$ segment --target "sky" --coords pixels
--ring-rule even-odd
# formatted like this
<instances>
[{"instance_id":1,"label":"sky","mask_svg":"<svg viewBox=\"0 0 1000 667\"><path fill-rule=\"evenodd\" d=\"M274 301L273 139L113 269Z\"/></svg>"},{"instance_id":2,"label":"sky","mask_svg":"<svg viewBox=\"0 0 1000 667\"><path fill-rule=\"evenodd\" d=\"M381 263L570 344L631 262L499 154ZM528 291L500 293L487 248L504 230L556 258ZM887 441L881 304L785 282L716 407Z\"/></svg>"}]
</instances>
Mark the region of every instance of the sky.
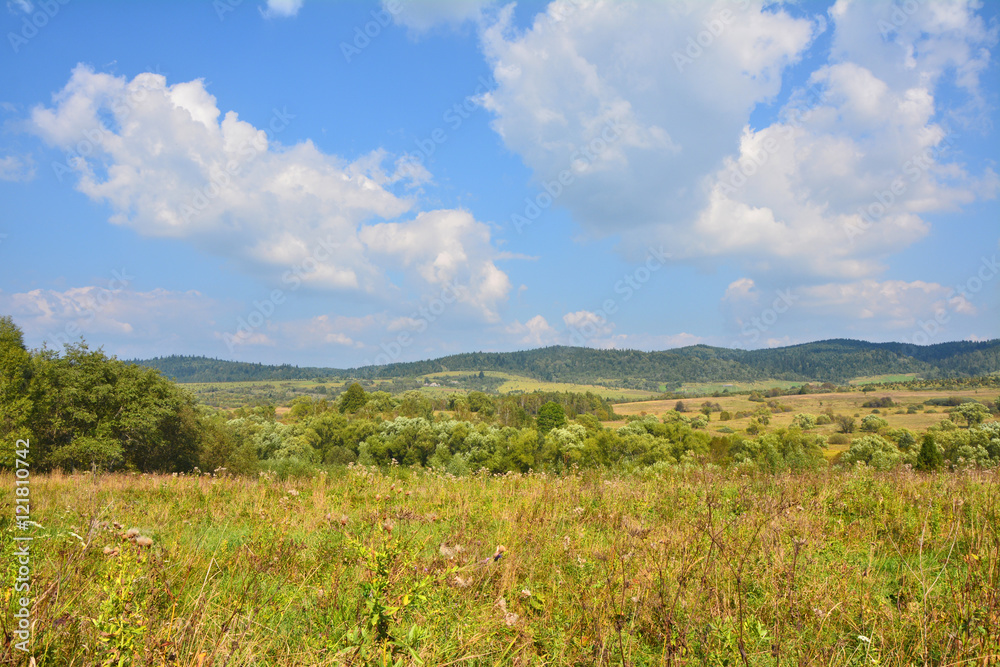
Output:
<instances>
[{"instance_id":1,"label":"sky","mask_svg":"<svg viewBox=\"0 0 1000 667\"><path fill-rule=\"evenodd\" d=\"M1000 3L950 0L764 2L753 0L615 2L576 0L546 2L246 0L110 2L7 0L0 22L0 315L11 315L31 348L80 342L125 359L184 354L245 361L345 368L480 351L507 351L555 345L661 350L696 344L753 349L835 338L926 343L1000 338L1000 226L998 142Z\"/></svg>"}]
</instances>

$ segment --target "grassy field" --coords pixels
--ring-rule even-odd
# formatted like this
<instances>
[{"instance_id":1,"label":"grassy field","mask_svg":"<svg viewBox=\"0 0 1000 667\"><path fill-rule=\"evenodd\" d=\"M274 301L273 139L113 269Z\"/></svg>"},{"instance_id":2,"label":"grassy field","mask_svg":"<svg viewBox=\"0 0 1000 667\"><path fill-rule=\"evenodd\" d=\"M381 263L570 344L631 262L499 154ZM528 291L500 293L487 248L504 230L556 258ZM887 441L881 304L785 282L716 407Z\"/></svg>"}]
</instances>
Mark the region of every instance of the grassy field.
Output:
<instances>
[{"instance_id":1,"label":"grassy field","mask_svg":"<svg viewBox=\"0 0 1000 667\"><path fill-rule=\"evenodd\" d=\"M904 471L880 474L865 470L771 477L682 468L664 477L617 477L611 474L448 477L396 468L384 473L355 466L298 480L116 475L32 476L31 511L40 526L31 530L33 652L37 665L674 665L986 665L1000 658L1000 523L996 471L970 471L926 476ZM15 568L11 503L6 502L2 521L4 577L13 583ZM153 544L142 551L122 536L132 526ZM5 664L28 664L8 639L1 658ZM4 589L5 623L14 616L10 584ZM0 485L13 490L14 476L3 474Z\"/></svg>"},{"instance_id":2,"label":"grassy field","mask_svg":"<svg viewBox=\"0 0 1000 667\"><path fill-rule=\"evenodd\" d=\"M656 396L655 392L632 389L618 388L612 388L596 385L541 381L530 378L494 371L484 371L485 376L500 378L507 380L497 388L500 394L516 392L530 393L537 391L568 392L584 393L590 392L608 399L641 399ZM447 382L448 377L468 376L471 372L446 371L420 376L428 381ZM450 389L446 386L442 386L440 390L446 393L455 392L455 389Z\"/></svg>"},{"instance_id":3,"label":"grassy field","mask_svg":"<svg viewBox=\"0 0 1000 667\"><path fill-rule=\"evenodd\" d=\"M781 396L771 399L791 410L772 414L769 425L770 429L790 426L796 414L805 413L817 416L831 409L836 413L860 418L873 413L872 408L863 408L862 404L876 398L891 397L898 407L878 409L880 416L887 420L891 428L905 428L920 432L948 417L942 407L927 407L922 404L931 398L967 397L979 400L996 400L997 389L984 389L911 391L907 390L895 390L865 393L851 392ZM738 412L753 412L761 407L762 403L750 401L747 395L713 398L683 399L689 416L697 416L699 407L705 401L719 404L723 409L734 415ZM666 412L675 408L676 400L623 403L615 406L615 412L623 416L647 414L660 417ZM742 432L750 425L751 416L719 422L720 413L714 412L707 430L721 435L725 427ZM835 423L816 427L812 432L832 436L837 430ZM846 449L849 445L831 445L828 451L829 457ZM907 414L907 406L918 406L916 414Z\"/></svg>"},{"instance_id":4,"label":"grassy field","mask_svg":"<svg viewBox=\"0 0 1000 667\"><path fill-rule=\"evenodd\" d=\"M797 381L764 380L755 382L714 382L692 383L683 383L677 391L698 396L705 395L710 395L717 392L762 391L773 388L785 389L802 386L805 382Z\"/></svg>"}]
</instances>

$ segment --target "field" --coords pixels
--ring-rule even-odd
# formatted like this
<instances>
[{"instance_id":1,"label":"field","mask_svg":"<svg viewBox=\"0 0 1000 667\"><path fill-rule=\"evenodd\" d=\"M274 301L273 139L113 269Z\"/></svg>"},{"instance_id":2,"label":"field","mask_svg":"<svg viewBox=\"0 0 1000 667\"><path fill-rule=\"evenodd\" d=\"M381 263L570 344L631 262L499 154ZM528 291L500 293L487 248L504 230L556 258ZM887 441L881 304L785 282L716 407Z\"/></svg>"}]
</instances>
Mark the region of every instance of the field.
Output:
<instances>
[{"instance_id":1,"label":"field","mask_svg":"<svg viewBox=\"0 0 1000 667\"><path fill-rule=\"evenodd\" d=\"M985 664L1000 657L1000 526L996 471L973 471L925 476L906 471L764 476L681 469L667 475L623 478L608 474L450 477L396 468L383 472L353 466L295 480L128 475L32 476L32 515L38 522L31 545L33 650L38 665L572 665ZM14 576L12 509L8 501L3 512L3 568L9 582ZM153 544L141 550L122 536L132 526ZM2 660L7 664L27 664L7 641ZM10 586L5 586L5 620L14 617ZM14 489L14 476L3 474L0 484Z\"/></svg>"},{"instance_id":2,"label":"field","mask_svg":"<svg viewBox=\"0 0 1000 667\"><path fill-rule=\"evenodd\" d=\"M982 401L996 399L997 389L983 389L910 391L912 390L890 390L866 393L850 392L781 396L770 399L791 410L772 414L768 429L790 426L796 414L805 413L817 416L831 409L837 414L861 417L872 414L874 409L861 407L864 402L887 396L892 398L897 407L878 409L880 416L887 420L891 428L906 428L920 433L945 418L944 408L923 406L924 402L932 398L967 397ZM731 396L683 399L691 417L699 415L699 408L703 402L709 401L734 415L738 412L752 412L762 407L763 403L750 401L746 395ZM677 400L664 400L617 404L614 411L621 416L648 414L659 417L676 406ZM707 430L723 435L725 427L740 432L749 427L751 416L719 422L720 412L713 412ZM829 436L838 431L835 424L817 426L812 432ZM830 457L850 446L849 445L831 445L827 452ZM907 414L907 406L919 406L916 414Z\"/></svg>"},{"instance_id":3,"label":"field","mask_svg":"<svg viewBox=\"0 0 1000 667\"><path fill-rule=\"evenodd\" d=\"M590 392L608 399L642 399L656 396L656 392L622 388L611 388L599 385L581 384L557 382L548 382L511 374L495 371L483 371L485 376L505 380L497 389L500 394L518 392L529 393L537 391L556 392L568 392L583 393ZM446 384L449 378L467 376L472 372L445 371L421 376L423 380L437 382L443 385L439 390L445 393L454 393L457 389L450 389Z\"/></svg>"}]
</instances>

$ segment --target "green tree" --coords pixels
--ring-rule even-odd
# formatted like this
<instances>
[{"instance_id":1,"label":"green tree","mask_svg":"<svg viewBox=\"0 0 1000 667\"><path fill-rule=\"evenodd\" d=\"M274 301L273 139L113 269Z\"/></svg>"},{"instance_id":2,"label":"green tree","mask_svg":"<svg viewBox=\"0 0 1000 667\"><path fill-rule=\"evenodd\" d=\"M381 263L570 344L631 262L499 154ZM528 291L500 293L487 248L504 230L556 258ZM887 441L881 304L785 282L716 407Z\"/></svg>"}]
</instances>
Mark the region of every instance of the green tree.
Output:
<instances>
[{"instance_id":1,"label":"green tree","mask_svg":"<svg viewBox=\"0 0 1000 667\"><path fill-rule=\"evenodd\" d=\"M550 401L541 406L538 413L537 422L538 430L541 436L548 434L552 429L562 427L566 422L565 408L562 405L553 401Z\"/></svg>"},{"instance_id":2,"label":"green tree","mask_svg":"<svg viewBox=\"0 0 1000 667\"><path fill-rule=\"evenodd\" d=\"M798 413L793 419L792 424L804 430L808 430L816 427L817 423L816 417L807 413Z\"/></svg>"},{"instance_id":3,"label":"green tree","mask_svg":"<svg viewBox=\"0 0 1000 667\"><path fill-rule=\"evenodd\" d=\"M952 414L958 415L961 418L966 421L968 428L982 423L988 417L992 415L985 406L977 402L968 402L960 405L952 410Z\"/></svg>"},{"instance_id":4,"label":"green tree","mask_svg":"<svg viewBox=\"0 0 1000 667\"><path fill-rule=\"evenodd\" d=\"M32 411L31 389L32 373L32 364L31 355L24 346L22 333L9 316L0 317L0 436L2 443L0 450L0 466L13 467L14 445L18 439L29 439L31 435L30 426ZM42 444L36 440L35 445Z\"/></svg>"},{"instance_id":5,"label":"green tree","mask_svg":"<svg viewBox=\"0 0 1000 667\"><path fill-rule=\"evenodd\" d=\"M943 455L937 446L933 436L927 433L923 438L921 448L918 454L916 468L923 471L933 471L939 468L943 463Z\"/></svg>"},{"instance_id":6,"label":"green tree","mask_svg":"<svg viewBox=\"0 0 1000 667\"><path fill-rule=\"evenodd\" d=\"M854 432L856 425L855 419L852 417L844 415L837 415L834 420L837 424L840 432L845 434Z\"/></svg>"},{"instance_id":7,"label":"green tree","mask_svg":"<svg viewBox=\"0 0 1000 667\"><path fill-rule=\"evenodd\" d=\"M368 395L359 383L355 382L350 385L341 398L340 405L340 412L355 413L361 409L368 402Z\"/></svg>"}]
</instances>

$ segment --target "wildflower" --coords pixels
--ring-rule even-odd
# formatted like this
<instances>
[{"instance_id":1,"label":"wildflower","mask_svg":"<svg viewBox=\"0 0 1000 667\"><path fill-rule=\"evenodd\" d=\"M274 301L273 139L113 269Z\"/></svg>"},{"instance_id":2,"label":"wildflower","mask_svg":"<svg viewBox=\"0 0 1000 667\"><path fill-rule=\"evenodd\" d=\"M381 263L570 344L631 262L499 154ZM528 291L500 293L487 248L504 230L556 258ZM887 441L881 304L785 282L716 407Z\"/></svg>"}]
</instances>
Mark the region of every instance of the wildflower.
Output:
<instances>
[{"instance_id":1,"label":"wildflower","mask_svg":"<svg viewBox=\"0 0 1000 667\"><path fill-rule=\"evenodd\" d=\"M503 556L507 549L504 545L499 545L497 548L493 557L493 561L499 561Z\"/></svg>"},{"instance_id":2,"label":"wildflower","mask_svg":"<svg viewBox=\"0 0 1000 667\"><path fill-rule=\"evenodd\" d=\"M151 538L144 536L140 536L136 538L135 543L140 549L144 547L148 548L152 546L153 542Z\"/></svg>"},{"instance_id":3,"label":"wildflower","mask_svg":"<svg viewBox=\"0 0 1000 667\"><path fill-rule=\"evenodd\" d=\"M870 645L871 641L870 638L863 635L859 635L857 636L859 640L865 643L869 643Z\"/></svg>"}]
</instances>

